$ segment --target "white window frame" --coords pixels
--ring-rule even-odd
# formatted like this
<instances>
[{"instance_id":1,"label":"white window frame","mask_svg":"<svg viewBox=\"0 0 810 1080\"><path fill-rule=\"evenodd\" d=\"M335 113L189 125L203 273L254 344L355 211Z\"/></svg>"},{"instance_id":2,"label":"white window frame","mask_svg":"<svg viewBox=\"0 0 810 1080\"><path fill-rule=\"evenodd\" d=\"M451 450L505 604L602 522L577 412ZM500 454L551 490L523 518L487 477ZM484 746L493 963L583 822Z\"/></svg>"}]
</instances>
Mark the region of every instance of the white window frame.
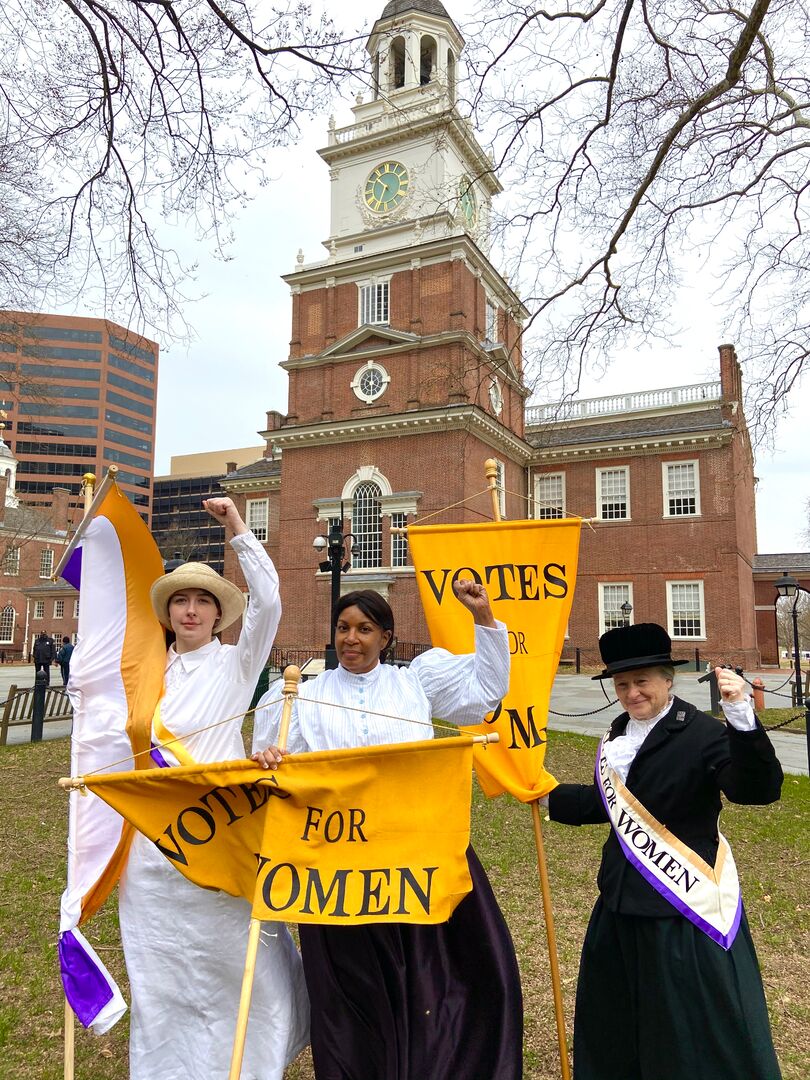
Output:
<instances>
[{"instance_id":1,"label":"white window frame","mask_svg":"<svg viewBox=\"0 0 810 1080\"><path fill-rule=\"evenodd\" d=\"M681 580L666 580L667 619L668 631L673 641L702 641L707 639L705 609L704 584L703 579L685 579ZM683 635L675 633L674 620L673 595L673 586L685 586L698 586L699 608L699 613L701 628L701 633L696 635Z\"/></svg>"},{"instance_id":2,"label":"white window frame","mask_svg":"<svg viewBox=\"0 0 810 1080\"><path fill-rule=\"evenodd\" d=\"M391 380L390 376L385 368L380 364L370 359L368 362L358 369L350 385L356 397L367 404L372 403L384 394ZM372 371L379 374L379 388L372 392L365 391L362 385L366 374Z\"/></svg>"},{"instance_id":3,"label":"white window frame","mask_svg":"<svg viewBox=\"0 0 810 1080\"><path fill-rule=\"evenodd\" d=\"M33 617L34 620L40 620L44 619L45 604L45 600L34 600Z\"/></svg>"},{"instance_id":4,"label":"white window frame","mask_svg":"<svg viewBox=\"0 0 810 1080\"><path fill-rule=\"evenodd\" d=\"M40 566L39 577L42 579L50 579L53 573L54 557L54 553L52 549L43 549L40 553Z\"/></svg>"},{"instance_id":5,"label":"white window frame","mask_svg":"<svg viewBox=\"0 0 810 1080\"><path fill-rule=\"evenodd\" d=\"M269 498L261 499L246 499L246 523L249 529L261 543L267 543L269 534Z\"/></svg>"},{"instance_id":6,"label":"white window frame","mask_svg":"<svg viewBox=\"0 0 810 1080\"><path fill-rule=\"evenodd\" d=\"M12 604L7 604L0 612L0 645L11 645L14 641L14 635L16 627L16 611ZM10 636L4 636L8 633L4 625L5 617L8 612L11 612L10 627Z\"/></svg>"},{"instance_id":7,"label":"white window frame","mask_svg":"<svg viewBox=\"0 0 810 1080\"><path fill-rule=\"evenodd\" d=\"M357 484L352 495L351 520L351 531L356 539L352 547L351 558L352 568L359 570L376 569L382 566L382 493L380 486L373 478ZM362 503L358 508L358 496L362 496Z\"/></svg>"},{"instance_id":8,"label":"white window frame","mask_svg":"<svg viewBox=\"0 0 810 1080\"><path fill-rule=\"evenodd\" d=\"M566 516L566 475L564 471L558 472L534 472L534 519L539 520L558 520ZM548 500L542 497L540 490L540 481L551 478L560 480L561 501L559 507L555 504L551 504ZM559 509L559 515L555 512L543 514L541 510L557 511Z\"/></svg>"},{"instance_id":9,"label":"white window frame","mask_svg":"<svg viewBox=\"0 0 810 1080\"><path fill-rule=\"evenodd\" d=\"M601 521L613 522L620 521L629 521L631 517L630 488L630 481L629 466L613 466L611 467L598 467L595 471L596 499L597 519ZM604 502L611 500L603 495L603 477L609 473L623 473L625 480L625 494L626 514L622 517L614 517L604 516Z\"/></svg>"},{"instance_id":10,"label":"white window frame","mask_svg":"<svg viewBox=\"0 0 810 1080\"><path fill-rule=\"evenodd\" d=\"M671 460L662 462L663 517L671 519L694 518L701 515L700 477L699 459L687 459L685 460ZM678 513L671 513L669 506L670 497L669 480L669 467L693 465L695 508L695 512L690 514Z\"/></svg>"},{"instance_id":11,"label":"white window frame","mask_svg":"<svg viewBox=\"0 0 810 1080\"><path fill-rule=\"evenodd\" d=\"M391 545L390 566L395 567L402 567L410 565L409 552L407 538L407 534L400 534L390 533ZM395 511L390 514L390 527L405 527L407 523L407 513Z\"/></svg>"},{"instance_id":12,"label":"white window frame","mask_svg":"<svg viewBox=\"0 0 810 1080\"><path fill-rule=\"evenodd\" d=\"M633 583L628 581L621 582L613 581L597 583L598 593L598 610L599 618L598 635L600 636L611 628L606 625L605 589L609 588L622 588L627 590L626 601L634 607L633 590ZM633 625L633 613L631 610L630 619L630 625ZM618 624L623 626L623 622Z\"/></svg>"},{"instance_id":13,"label":"white window frame","mask_svg":"<svg viewBox=\"0 0 810 1080\"><path fill-rule=\"evenodd\" d=\"M390 321L390 278L358 282L358 326L369 325L388 325Z\"/></svg>"},{"instance_id":14,"label":"white window frame","mask_svg":"<svg viewBox=\"0 0 810 1080\"><path fill-rule=\"evenodd\" d=\"M3 560L3 572L4 576L19 576L20 564L20 547L11 546L6 551Z\"/></svg>"},{"instance_id":15,"label":"white window frame","mask_svg":"<svg viewBox=\"0 0 810 1080\"><path fill-rule=\"evenodd\" d=\"M80 602L78 598L75 598L73 602L73 618L78 620L79 614L79 606Z\"/></svg>"},{"instance_id":16,"label":"white window frame","mask_svg":"<svg viewBox=\"0 0 810 1080\"><path fill-rule=\"evenodd\" d=\"M65 604L64 599L54 599L53 614L54 619L60 619L64 618L64 610Z\"/></svg>"}]
</instances>

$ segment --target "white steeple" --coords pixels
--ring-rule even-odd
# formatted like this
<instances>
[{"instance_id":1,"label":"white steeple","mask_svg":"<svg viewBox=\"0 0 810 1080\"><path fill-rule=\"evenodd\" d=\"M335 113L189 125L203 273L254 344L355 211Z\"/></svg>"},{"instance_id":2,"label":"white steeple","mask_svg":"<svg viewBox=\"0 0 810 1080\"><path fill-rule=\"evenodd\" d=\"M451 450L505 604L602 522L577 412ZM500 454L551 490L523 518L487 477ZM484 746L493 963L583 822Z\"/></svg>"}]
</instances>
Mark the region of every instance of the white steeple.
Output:
<instances>
[{"instance_id":1,"label":"white steeple","mask_svg":"<svg viewBox=\"0 0 810 1080\"><path fill-rule=\"evenodd\" d=\"M466 234L474 239L481 251L487 251L491 198L502 188L468 121L458 111L456 100L458 61L465 42L440 0L390 0L372 29L366 46L372 62L372 90L366 102L359 94L353 107L354 123L341 129L329 124L328 145L318 152L331 169L331 223L329 236L324 242L334 263Z\"/></svg>"}]
</instances>

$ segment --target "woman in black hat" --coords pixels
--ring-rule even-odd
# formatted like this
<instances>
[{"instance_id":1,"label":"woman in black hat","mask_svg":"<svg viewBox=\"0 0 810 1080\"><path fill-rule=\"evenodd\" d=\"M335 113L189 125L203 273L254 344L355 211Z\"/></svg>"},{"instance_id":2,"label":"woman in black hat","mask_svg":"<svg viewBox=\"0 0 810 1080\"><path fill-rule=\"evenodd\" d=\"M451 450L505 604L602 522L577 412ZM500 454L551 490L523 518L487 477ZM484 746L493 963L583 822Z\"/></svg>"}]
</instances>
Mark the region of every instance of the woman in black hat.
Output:
<instances>
[{"instance_id":1,"label":"woman in black hat","mask_svg":"<svg viewBox=\"0 0 810 1080\"><path fill-rule=\"evenodd\" d=\"M599 639L605 669L596 678L611 678L623 710L599 745L594 784L560 784L549 796L550 819L573 825L611 822L597 880L599 893L584 941L577 991L574 1038L575 1080L778 1080L781 1076L773 1047L759 968L739 894L739 884L730 849L717 828L722 793L732 802L763 805L778 800L783 776L771 743L752 710L743 679L727 668L716 668L725 725L671 693L675 667L687 661L673 661L669 635L657 623L614 628Z\"/></svg>"}]
</instances>

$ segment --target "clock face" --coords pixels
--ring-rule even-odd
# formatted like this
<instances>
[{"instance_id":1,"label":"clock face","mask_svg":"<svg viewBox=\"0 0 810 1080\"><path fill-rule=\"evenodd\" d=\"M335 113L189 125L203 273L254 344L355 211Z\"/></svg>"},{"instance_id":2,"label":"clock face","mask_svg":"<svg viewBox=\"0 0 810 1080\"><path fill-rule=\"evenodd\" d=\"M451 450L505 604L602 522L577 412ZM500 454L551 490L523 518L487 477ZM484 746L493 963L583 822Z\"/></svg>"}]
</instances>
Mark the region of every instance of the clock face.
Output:
<instances>
[{"instance_id":1,"label":"clock face","mask_svg":"<svg viewBox=\"0 0 810 1080\"><path fill-rule=\"evenodd\" d=\"M364 201L368 208L376 213L386 213L398 207L407 196L409 185L409 175L405 166L396 161L385 161L373 169L367 179L364 192Z\"/></svg>"},{"instance_id":2,"label":"clock face","mask_svg":"<svg viewBox=\"0 0 810 1080\"><path fill-rule=\"evenodd\" d=\"M466 227L471 227L475 225L477 217L477 204L474 189L469 178L463 175L458 182L459 203Z\"/></svg>"}]
</instances>

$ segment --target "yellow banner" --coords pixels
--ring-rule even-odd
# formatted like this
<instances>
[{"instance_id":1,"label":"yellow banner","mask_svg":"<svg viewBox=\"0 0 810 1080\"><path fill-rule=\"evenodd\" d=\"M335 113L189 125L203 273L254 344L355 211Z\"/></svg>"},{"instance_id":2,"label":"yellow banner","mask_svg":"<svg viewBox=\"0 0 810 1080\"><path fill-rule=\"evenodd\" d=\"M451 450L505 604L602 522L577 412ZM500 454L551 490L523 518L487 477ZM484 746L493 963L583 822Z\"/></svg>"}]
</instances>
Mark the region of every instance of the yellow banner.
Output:
<instances>
[{"instance_id":1,"label":"yellow banner","mask_svg":"<svg viewBox=\"0 0 810 1080\"><path fill-rule=\"evenodd\" d=\"M338 925L377 922L438 923L446 920L471 886L467 862L473 743L464 737L399 745L290 755L275 773L241 761L85 777L85 784L154 842L174 867L196 884L248 899L258 919Z\"/></svg>"},{"instance_id":2,"label":"yellow banner","mask_svg":"<svg viewBox=\"0 0 810 1080\"><path fill-rule=\"evenodd\" d=\"M480 727L466 730L497 731L501 736L498 744L474 746L474 760L479 781L486 794L493 797L507 790L523 802L531 802L556 787L556 781L544 768L547 720L551 689L564 639L575 588L580 528L579 518L550 521L513 521L441 526L410 526L408 541L432 643L459 655L474 649L474 628L469 614L455 598L451 587L456 577L472 578L487 587L495 617L508 627L511 658L510 686L507 696Z\"/></svg>"}]
</instances>

